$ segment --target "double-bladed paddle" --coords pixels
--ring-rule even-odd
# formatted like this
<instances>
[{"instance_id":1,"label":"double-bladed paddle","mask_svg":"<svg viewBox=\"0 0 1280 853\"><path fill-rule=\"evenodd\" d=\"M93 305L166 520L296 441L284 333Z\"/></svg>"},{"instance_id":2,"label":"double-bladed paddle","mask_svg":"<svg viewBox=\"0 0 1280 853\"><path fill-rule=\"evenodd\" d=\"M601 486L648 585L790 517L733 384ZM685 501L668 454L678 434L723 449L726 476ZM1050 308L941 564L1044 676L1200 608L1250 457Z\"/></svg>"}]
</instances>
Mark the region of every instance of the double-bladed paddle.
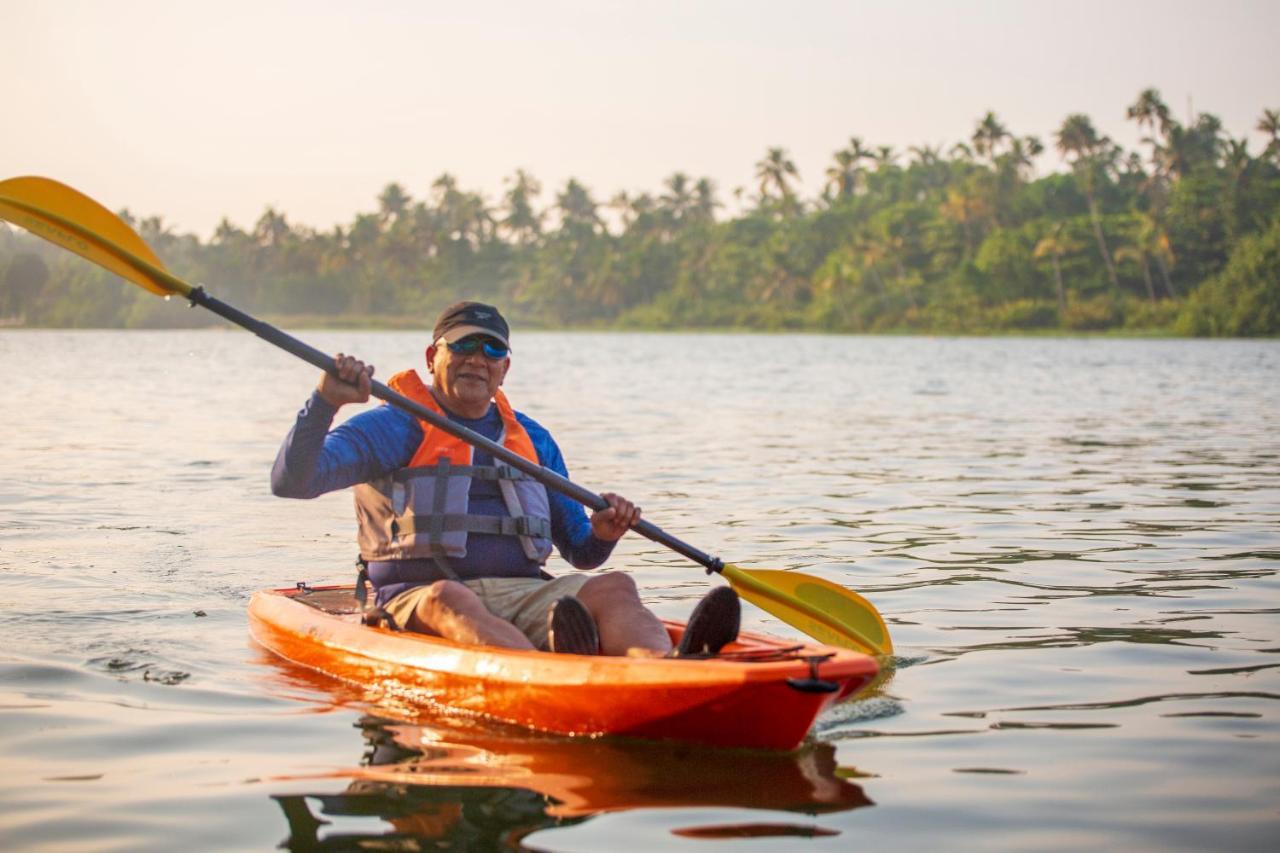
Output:
<instances>
[{"instance_id":1,"label":"double-bladed paddle","mask_svg":"<svg viewBox=\"0 0 1280 853\"><path fill-rule=\"evenodd\" d=\"M128 225L97 202L64 184L43 177L20 177L0 182L0 217L73 252L158 295L180 295L331 374L335 373L333 357L215 298L170 273L146 243ZM744 598L819 641L881 655L893 653L886 624L873 605L858 594L826 580L791 571L743 569L714 557L684 542L644 519L633 527L636 532L721 575ZM479 447L554 490L592 509L607 509L606 499L401 395L380 382L372 382L372 396L396 406L473 446Z\"/></svg>"}]
</instances>

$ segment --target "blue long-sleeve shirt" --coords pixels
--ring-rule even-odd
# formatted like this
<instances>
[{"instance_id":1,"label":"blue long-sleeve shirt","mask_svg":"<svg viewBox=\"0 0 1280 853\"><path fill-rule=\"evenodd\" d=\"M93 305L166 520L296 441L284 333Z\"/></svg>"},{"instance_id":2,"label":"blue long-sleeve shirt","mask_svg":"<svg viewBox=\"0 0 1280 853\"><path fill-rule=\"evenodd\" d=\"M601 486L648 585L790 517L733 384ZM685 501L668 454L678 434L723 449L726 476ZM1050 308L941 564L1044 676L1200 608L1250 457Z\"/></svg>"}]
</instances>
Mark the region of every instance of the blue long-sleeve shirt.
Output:
<instances>
[{"instance_id":1,"label":"blue long-sleeve shirt","mask_svg":"<svg viewBox=\"0 0 1280 853\"><path fill-rule=\"evenodd\" d=\"M282 497L309 498L381 477L408 465L424 437L417 418L388 404L362 413L330 431L336 409L313 391L283 443L271 472L272 493ZM567 562L579 569L590 569L605 563L616 543L594 537L582 505L556 492L548 492L553 543ZM471 533L468 537L467 556L448 561L461 578L537 576L540 567L526 556L514 537ZM370 563L370 575L378 589L380 603L406 589L435 574L432 560L399 560ZM518 411L515 416L529 434L541 465L567 478L567 469L560 450L547 430ZM509 515L496 482L476 479L471 484L470 503L476 512L488 515ZM450 419L497 442L503 425L496 406L491 405L485 417L469 420L449 413ZM490 454L477 448L474 461L478 465L493 464Z\"/></svg>"}]
</instances>

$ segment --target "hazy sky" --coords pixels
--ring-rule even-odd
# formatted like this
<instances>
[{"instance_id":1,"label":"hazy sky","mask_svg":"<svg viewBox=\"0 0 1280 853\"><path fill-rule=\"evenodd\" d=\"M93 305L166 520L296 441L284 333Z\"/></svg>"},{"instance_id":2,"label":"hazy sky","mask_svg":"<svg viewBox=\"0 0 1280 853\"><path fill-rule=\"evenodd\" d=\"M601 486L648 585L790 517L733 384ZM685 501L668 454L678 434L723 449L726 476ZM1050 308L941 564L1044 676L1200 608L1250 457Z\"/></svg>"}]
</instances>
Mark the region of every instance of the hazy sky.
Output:
<instances>
[{"instance_id":1,"label":"hazy sky","mask_svg":"<svg viewBox=\"0 0 1280 853\"><path fill-rule=\"evenodd\" d=\"M40 173L70 183L113 208L154 215L206 239L223 216L247 228L272 204L296 223L325 229L372 209L383 186L397 180L418 198L443 171L496 202L510 173L523 167L544 182L543 204L571 176L583 181L601 203L619 190L654 192L673 171L713 178L728 201L735 186L753 186L754 165L771 145L786 148L800 169L807 195L819 191L832 153L855 135L874 145L950 144L969 136L977 120L990 108L1018 135L1037 134L1052 149L1052 134L1068 113L1085 112L1104 133L1131 148L1139 135L1123 113L1142 88L1155 85L1184 120L1189 106L1219 115L1229 132L1262 147L1254 126L1264 108L1280 108L1280 2L1236 0L1158 0L815 2L557 0L553 2L271 2L0 0L0 77L4 82L0 177ZM1044 170L1061 167L1053 152L1041 160Z\"/></svg>"}]
</instances>

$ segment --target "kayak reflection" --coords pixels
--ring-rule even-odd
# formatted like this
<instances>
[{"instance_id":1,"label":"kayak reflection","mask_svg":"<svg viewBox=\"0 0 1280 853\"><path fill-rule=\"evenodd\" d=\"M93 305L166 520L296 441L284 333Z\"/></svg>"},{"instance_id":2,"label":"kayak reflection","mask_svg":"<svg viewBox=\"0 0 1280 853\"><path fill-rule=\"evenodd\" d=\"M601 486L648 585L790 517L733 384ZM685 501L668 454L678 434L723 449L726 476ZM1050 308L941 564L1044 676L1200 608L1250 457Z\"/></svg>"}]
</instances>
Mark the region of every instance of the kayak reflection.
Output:
<instances>
[{"instance_id":1,"label":"kayak reflection","mask_svg":"<svg viewBox=\"0 0 1280 853\"><path fill-rule=\"evenodd\" d=\"M752 751L709 750L686 746L605 739L581 739L498 732L456 720L405 723L367 715L358 721L366 747L360 766L328 775L351 780L343 792L275 796L290 826L285 849L347 849L377 838L380 844L432 840L477 849L516 846L522 837L540 829L571 825L598 813L641 808L723 807L815 814L848 810L872 804L860 787L839 775L833 745L819 742L792 754ZM370 828L369 818L384 822Z\"/></svg>"}]
</instances>

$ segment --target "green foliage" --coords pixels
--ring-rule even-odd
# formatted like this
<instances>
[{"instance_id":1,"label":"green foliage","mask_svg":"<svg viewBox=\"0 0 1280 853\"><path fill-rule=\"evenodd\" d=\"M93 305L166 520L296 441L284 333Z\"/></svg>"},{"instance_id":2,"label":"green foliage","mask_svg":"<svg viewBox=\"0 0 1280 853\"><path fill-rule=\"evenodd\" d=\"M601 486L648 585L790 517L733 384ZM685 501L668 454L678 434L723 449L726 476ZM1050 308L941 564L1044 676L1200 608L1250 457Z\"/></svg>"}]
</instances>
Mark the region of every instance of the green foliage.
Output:
<instances>
[{"instance_id":1,"label":"green foliage","mask_svg":"<svg viewBox=\"0 0 1280 853\"><path fill-rule=\"evenodd\" d=\"M1164 300L1153 302L1130 299L1125 305L1123 311L1123 328L1131 330L1155 331L1168 334L1175 331L1179 313L1183 308L1183 303L1175 300Z\"/></svg>"},{"instance_id":2,"label":"green foliage","mask_svg":"<svg viewBox=\"0 0 1280 853\"><path fill-rule=\"evenodd\" d=\"M991 321L994 328L1002 330L1017 330L1050 329L1059 326L1059 313L1056 303L1047 300L1021 299L1002 304L990 313Z\"/></svg>"},{"instance_id":3,"label":"green foliage","mask_svg":"<svg viewBox=\"0 0 1280 853\"><path fill-rule=\"evenodd\" d=\"M712 182L676 172L655 193L617 194L605 206L577 179L547 193L532 175L516 172L496 208L445 173L421 192L392 182L348 224L323 233L299 226L271 207L248 229L223 220L209 243L174 233L160 218L128 219L171 269L248 311L346 324L367 321L427 324L441 306L464 296L501 303L518 323L563 327L819 329L841 332L907 331L966 333L1026 330L1177 330L1195 334L1277 334L1274 223L1280 215L1280 155L1275 110L1266 110L1257 128L1271 140L1255 155L1208 114L1181 125L1151 88L1127 112L1144 133L1143 152L1124 152L1082 115L1068 116L1051 140L1017 136L990 112L950 151L923 145L900 153L853 137L833 155L819 199L800 198L797 167L784 148L770 148L754 167L752 186L737 192L742 212L717 222L720 201ZM174 327L217 323L213 316L161 301L28 234L0 228L0 322L58 326ZM1065 169L1036 178L1035 157L1048 146Z\"/></svg>"},{"instance_id":4,"label":"green foliage","mask_svg":"<svg viewBox=\"0 0 1280 853\"><path fill-rule=\"evenodd\" d=\"M1037 295L1041 277L1034 262L1033 254L1036 244L1033 231L995 228L982 243L975 259L975 266L982 275L983 288L984 292L980 294L987 304L997 306L1026 300Z\"/></svg>"},{"instance_id":5,"label":"green foliage","mask_svg":"<svg viewBox=\"0 0 1280 853\"><path fill-rule=\"evenodd\" d=\"M0 317L21 317L44 287L49 277L49 270L43 259L37 254L30 252L24 252L14 256L4 268L0 277Z\"/></svg>"},{"instance_id":6,"label":"green foliage","mask_svg":"<svg viewBox=\"0 0 1280 853\"><path fill-rule=\"evenodd\" d=\"M1176 330L1182 334L1248 336L1275 335L1280 328L1280 216L1263 233L1245 238L1234 250L1225 268L1190 296L1177 319Z\"/></svg>"},{"instance_id":7,"label":"green foliage","mask_svg":"<svg viewBox=\"0 0 1280 853\"><path fill-rule=\"evenodd\" d=\"M1113 295L1105 293L1085 299L1069 298L1066 310L1061 320L1063 328L1078 331L1098 331L1114 327L1121 323L1123 317L1116 299Z\"/></svg>"}]
</instances>

